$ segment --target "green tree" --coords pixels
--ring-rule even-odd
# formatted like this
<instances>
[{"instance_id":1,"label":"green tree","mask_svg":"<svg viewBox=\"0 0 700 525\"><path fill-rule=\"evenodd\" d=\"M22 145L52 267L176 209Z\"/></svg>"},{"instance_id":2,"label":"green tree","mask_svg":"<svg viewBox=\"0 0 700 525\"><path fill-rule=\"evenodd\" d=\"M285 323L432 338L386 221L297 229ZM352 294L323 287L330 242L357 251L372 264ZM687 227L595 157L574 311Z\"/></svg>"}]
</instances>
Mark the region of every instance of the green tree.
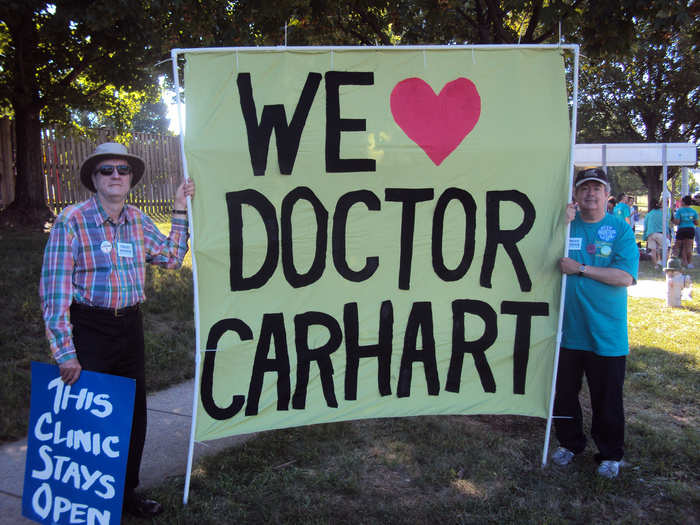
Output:
<instances>
[{"instance_id":1,"label":"green tree","mask_svg":"<svg viewBox=\"0 0 700 525\"><path fill-rule=\"evenodd\" d=\"M560 22L562 36L570 41L585 42L590 54L624 51L633 37L633 17L641 10L652 12L659 10L665 2L661 0L620 0L616 2L598 2L594 0L294 0L279 0L275 2L199 0L195 2L179 1L170 12L168 32L181 45L281 45L285 43L285 23L288 45L338 45L455 44L553 43L558 41Z\"/></svg>"},{"instance_id":2,"label":"green tree","mask_svg":"<svg viewBox=\"0 0 700 525\"><path fill-rule=\"evenodd\" d=\"M129 131L163 134L168 134L170 121L167 116L168 106L161 100L154 102L142 102L138 100L135 105L140 108L136 113L134 108L129 106L130 120ZM82 132L89 135L92 129L109 128L118 129L123 132L118 138L128 138L129 132L124 128L125 122L120 116L102 112L82 111L72 111L72 125Z\"/></svg>"},{"instance_id":3,"label":"green tree","mask_svg":"<svg viewBox=\"0 0 700 525\"><path fill-rule=\"evenodd\" d=\"M13 114L16 128L17 172L15 203L2 212L4 220L34 224L50 216L44 196L41 162L41 142L40 131L43 124L75 125L75 112L86 111L109 115L120 128L127 127L140 106L135 99L144 102L154 100L159 91L152 65L162 57L161 25L162 14L168 10L159 1L119 0L99 0L88 3L78 0L58 0L53 3L34 0L4 0L0 5L0 104L4 112Z\"/></svg>"},{"instance_id":4,"label":"green tree","mask_svg":"<svg viewBox=\"0 0 700 525\"><path fill-rule=\"evenodd\" d=\"M30 223L48 214L44 200L40 156L40 129L43 124L76 124L75 115L84 112L111 118L123 129L133 120L135 97L143 96L142 104L153 99L158 88L156 76L168 70L168 63L157 66L173 47L277 45L287 43L291 45L453 44L552 43L561 39L582 44L590 57L625 51L633 40L635 17L662 14L669 0L620 0L614 3L591 0L284 0L269 3L256 0L97 0L87 3L82 0L56 0L52 3L36 0L3 0L0 4L0 110L14 114L17 136L17 178L15 203L2 214L22 214Z\"/></svg>"},{"instance_id":5,"label":"green tree","mask_svg":"<svg viewBox=\"0 0 700 525\"><path fill-rule=\"evenodd\" d=\"M593 60L586 59L582 61L579 95L579 142L631 142L636 143L697 142L700 137L700 108L697 103L700 92L700 58L698 47L700 27L697 14L693 15L693 2L669 2L667 11L648 17L641 17L635 20L635 35L630 55ZM649 199L659 199L662 187L661 167L631 167L644 184ZM669 176L677 176L680 170L669 170Z\"/></svg>"}]
</instances>

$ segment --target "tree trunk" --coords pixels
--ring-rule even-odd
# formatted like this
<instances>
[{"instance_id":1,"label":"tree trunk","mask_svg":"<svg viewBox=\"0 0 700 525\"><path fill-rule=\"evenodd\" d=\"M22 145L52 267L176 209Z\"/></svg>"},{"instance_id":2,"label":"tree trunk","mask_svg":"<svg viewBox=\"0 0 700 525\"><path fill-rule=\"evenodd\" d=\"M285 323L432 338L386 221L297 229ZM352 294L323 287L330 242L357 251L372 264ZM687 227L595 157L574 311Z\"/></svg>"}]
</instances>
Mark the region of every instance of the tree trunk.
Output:
<instances>
[{"instance_id":1,"label":"tree trunk","mask_svg":"<svg viewBox=\"0 0 700 525\"><path fill-rule=\"evenodd\" d=\"M46 205L45 186L42 163L41 136L41 126L38 109L23 109L15 109L16 142L17 146L17 179L15 191L15 204L24 209L48 210Z\"/></svg>"},{"instance_id":2,"label":"tree trunk","mask_svg":"<svg viewBox=\"0 0 700 525\"><path fill-rule=\"evenodd\" d=\"M32 15L32 5L25 6L24 12L18 12L5 20L14 44L14 59L16 66L14 77L14 88L11 100L15 116L16 152L16 169L15 198L13 203L0 213L0 225L13 227L17 226L44 227L47 220L53 216L46 203L45 188L42 165L40 112L42 105L36 75L37 28Z\"/></svg>"},{"instance_id":3,"label":"tree trunk","mask_svg":"<svg viewBox=\"0 0 700 525\"><path fill-rule=\"evenodd\" d=\"M20 227L34 229L46 229L48 221L53 219L53 214L47 206L45 194L45 183L42 164L41 135L41 126L38 109L15 108L16 152L16 168L17 172L14 201L0 213L0 227L11 228Z\"/></svg>"},{"instance_id":4,"label":"tree trunk","mask_svg":"<svg viewBox=\"0 0 700 525\"><path fill-rule=\"evenodd\" d=\"M650 203L654 200L660 203L662 189L661 170L659 167L653 166L644 167L644 177L643 181L647 188L647 192L648 202Z\"/></svg>"}]
</instances>

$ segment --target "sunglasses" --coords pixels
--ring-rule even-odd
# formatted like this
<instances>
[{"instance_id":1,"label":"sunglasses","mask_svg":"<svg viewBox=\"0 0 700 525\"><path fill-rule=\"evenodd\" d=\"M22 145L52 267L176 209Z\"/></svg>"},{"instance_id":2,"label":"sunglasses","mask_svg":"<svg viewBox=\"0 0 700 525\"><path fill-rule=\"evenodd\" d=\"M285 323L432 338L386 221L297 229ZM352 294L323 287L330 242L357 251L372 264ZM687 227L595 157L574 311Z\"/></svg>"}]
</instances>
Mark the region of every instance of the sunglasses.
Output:
<instances>
[{"instance_id":1,"label":"sunglasses","mask_svg":"<svg viewBox=\"0 0 700 525\"><path fill-rule=\"evenodd\" d=\"M106 164L108 165L103 165L96 170L95 173L99 173L105 176L110 176L115 168L116 168L118 174L124 176L131 174L132 170L129 165L116 165Z\"/></svg>"}]
</instances>

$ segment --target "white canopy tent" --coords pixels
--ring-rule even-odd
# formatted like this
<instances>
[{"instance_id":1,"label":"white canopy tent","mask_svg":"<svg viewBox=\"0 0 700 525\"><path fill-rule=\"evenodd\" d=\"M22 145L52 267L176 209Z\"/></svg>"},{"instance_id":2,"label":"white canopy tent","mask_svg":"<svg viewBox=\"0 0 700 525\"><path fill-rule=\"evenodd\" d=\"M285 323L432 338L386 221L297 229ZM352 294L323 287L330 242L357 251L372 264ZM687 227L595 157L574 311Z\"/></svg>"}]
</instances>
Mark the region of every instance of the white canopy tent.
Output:
<instances>
[{"instance_id":1,"label":"white canopy tent","mask_svg":"<svg viewBox=\"0 0 700 525\"><path fill-rule=\"evenodd\" d=\"M697 146L692 143L632 143L628 144L576 144L574 148L574 166L600 166L607 171L608 166L662 166L663 180L663 224L668 224L668 205L667 172L668 166L682 166L682 190L683 194L688 194L688 167L695 167L697 162ZM663 256L663 262L667 260L667 247L664 243Z\"/></svg>"}]
</instances>

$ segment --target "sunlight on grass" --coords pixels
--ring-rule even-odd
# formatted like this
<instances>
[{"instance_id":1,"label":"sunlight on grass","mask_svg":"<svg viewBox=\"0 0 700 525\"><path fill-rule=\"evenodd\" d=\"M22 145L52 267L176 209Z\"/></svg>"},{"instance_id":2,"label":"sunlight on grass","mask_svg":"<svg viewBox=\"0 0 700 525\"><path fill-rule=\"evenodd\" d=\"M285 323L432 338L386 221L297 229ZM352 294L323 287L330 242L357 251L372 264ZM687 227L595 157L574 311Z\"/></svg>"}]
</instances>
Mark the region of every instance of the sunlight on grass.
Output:
<instances>
[{"instance_id":1,"label":"sunlight on grass","mask_svg":"<svg viewBox=\"0 0 700 525\"><path fill-rule=\"evenodd\" d=\"M475 483L471 481L462 479L457 479L452 482L451 486L458 492L467 496L480 499L485 498L486 492Z\"/></svg>"},{"instance_id":2,"label":"sunlight on grass","mask_svg":"<svg viewBox=\"0 0 700 525\"><path fill-rule=\"evenodd\" d=\"M651 347L662 348L667 351L677 353L690 353L700 359L700 342L699 338L700 316L700 289L691 301L683 301L683 308L673 308L667 307L665 301L661 299L630 297L628 303L629 337L631 347Z\"/></svg>"}]
</instances>

